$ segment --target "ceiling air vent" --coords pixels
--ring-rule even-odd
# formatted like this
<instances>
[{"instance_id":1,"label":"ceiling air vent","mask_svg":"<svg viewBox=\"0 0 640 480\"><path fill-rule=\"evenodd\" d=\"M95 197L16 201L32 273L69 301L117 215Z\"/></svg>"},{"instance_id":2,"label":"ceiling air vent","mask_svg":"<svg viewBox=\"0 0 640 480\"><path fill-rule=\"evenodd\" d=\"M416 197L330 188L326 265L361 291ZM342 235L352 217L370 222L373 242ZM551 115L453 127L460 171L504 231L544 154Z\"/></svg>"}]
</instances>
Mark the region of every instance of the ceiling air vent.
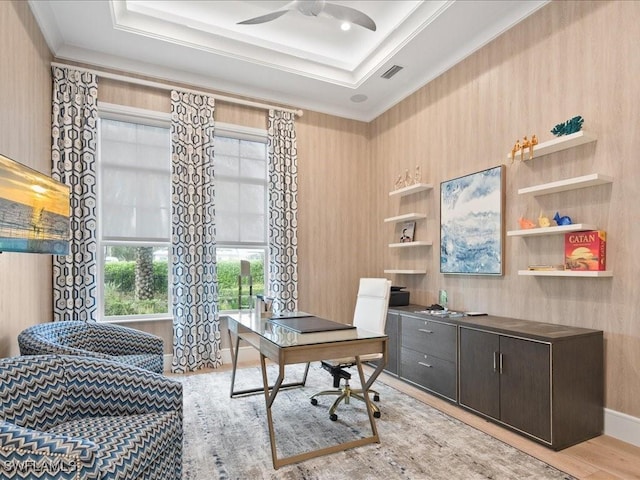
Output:
<instances>
[{"instance_id":1,"label":"ceiling air vent","mask_svg":"<svg viewBox=\"0 0 640 480\"><path fill-rule=\"evenodd\" d=\"M382 78L389 79L399 72L399 71L403 69L404 67L398 65L394 65L381 75Z\"/></svg>"}]
</instances>

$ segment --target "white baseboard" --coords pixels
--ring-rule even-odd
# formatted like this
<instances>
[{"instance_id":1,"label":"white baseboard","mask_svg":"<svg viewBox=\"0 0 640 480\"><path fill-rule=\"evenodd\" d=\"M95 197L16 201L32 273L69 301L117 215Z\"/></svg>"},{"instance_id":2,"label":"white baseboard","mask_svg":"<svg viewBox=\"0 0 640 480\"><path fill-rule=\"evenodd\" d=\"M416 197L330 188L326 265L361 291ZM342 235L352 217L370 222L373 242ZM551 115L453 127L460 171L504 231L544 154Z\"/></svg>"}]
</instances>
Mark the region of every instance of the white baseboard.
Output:
<instances>
[{"instance_id":1,"label":"white baseboard","mask_svg":"<svg viewBox=\"0 0 640 480\"><path fill-rule=\"evenodd\" d=\"M259 355L256 349L250 346L246 346L244 347L240 347L238 353L238 360L239 364L252 362L258 364L259 362ZM170 372L171 369L173 354L164 354L163 359L163 368L165 372ZM229 348L225 348L221 351L223 363L226 364L231 364L232 360L230 350Z\"/></svg>"},{"instance_id":2,"label":"white baseboard","mask_svg":"<svg viewBox=\"0 0 640 480\"><path fill-rule=\"evenodd\" d=\"M171 371L172 361L173 355L171 354L164 354L163 359L163 368L164 372L169 372Z\"/></svg>"},{"instance_id":3,"label":"white baseboard","mask_svg":"<svg viewBox=\"0 0 640 480\"><path fill-rule=\"evenodd\" d=\"M238 354L238 363L241 364L242 363L253 362L257 364L260 362L260 357L258 351L254 347L250 346L239 347ZM232 362L231 353L229 348L225 348L221 351L222 355L223 363L231 364Z\"/></svg>"},{"instance_id":4,"label":"white baseboard","mask_svg":"<svg viewBox=\"0 0 640 480\"><path fill-rule=\"evenodd\" d=\"M623 441L640 447L640 418L635 417L606 408L604 410L604 433L609 436L616 438Z\"/></svg>"},{"instance_id":5,"label":"white baseboard","mask_svg":"<svg viewBox=\"0 0 640 480\"><path fill-rule=\"evenodd\" d=\"M635 417L613 410L604 408L604 434L640 447L640 418ZM238 354L239 363L259 362L259 356L257 350L250 346L240 347ZM164 354L164 369L168 372L171 370L172 354ZM223 363L230 364L232 360L229 348L224 348L222 352Z\"/></svg>"}]
</instances>

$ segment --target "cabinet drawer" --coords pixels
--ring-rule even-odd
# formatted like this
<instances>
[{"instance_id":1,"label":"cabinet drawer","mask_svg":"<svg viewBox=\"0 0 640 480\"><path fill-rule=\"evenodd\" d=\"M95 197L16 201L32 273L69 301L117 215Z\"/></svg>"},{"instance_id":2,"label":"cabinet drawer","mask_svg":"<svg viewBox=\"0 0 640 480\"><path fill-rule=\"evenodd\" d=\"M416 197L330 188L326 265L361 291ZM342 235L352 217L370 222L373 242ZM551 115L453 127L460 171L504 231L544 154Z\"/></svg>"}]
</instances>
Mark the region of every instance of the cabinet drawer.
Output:
<instances>
[{"instance_id":1,"label":"cabinet drawer","mask_svg":"<svg viewBox=\"0 0 640 480\"><path fill-rule=\"evenodd\" d=\"M452 362L456 362L456 326L413 317L402 316L402 346L407 348Z\"/></svg>"},{"instance_id":2,"label":"cabinet drawer","mask_svg":"<svg viewBox=\"0 0 640 480\"><path fill-rule=\"evenodd\" d=\"M402 348L401 353L401 377L425 388L455 401L456 399L456 368L455 363L422 353L406 348Z\"/></svg>"}]
</instances>

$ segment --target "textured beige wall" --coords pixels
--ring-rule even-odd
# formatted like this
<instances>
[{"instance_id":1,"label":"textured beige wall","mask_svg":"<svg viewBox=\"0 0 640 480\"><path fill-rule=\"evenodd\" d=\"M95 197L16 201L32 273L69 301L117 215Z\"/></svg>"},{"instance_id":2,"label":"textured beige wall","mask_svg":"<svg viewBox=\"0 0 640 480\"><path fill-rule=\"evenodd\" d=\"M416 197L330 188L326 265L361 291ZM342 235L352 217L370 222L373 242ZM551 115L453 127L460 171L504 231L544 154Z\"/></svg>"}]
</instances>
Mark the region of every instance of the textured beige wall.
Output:
<instances>
[{"instance_id":1,"label":"textured beige wall","mask_svg":"<svg viewBox=\"0 0 640 480\"><path fill-rule=\"evenodd\" d=\"M0 65L0 152L45 174L50 174L51 168L51 96L50 53L26 2L16 1L1 1L0 6L0 43L2 50ZM6 252L0 255L0 357L18 354L16 336L24 328L32 324L50 321L52 313L52 260L50 255L23 254Z\"/></svg>"},{"instance_id":2,"label":"textured beige wall","mask_svg":"<svg viewBox=\"0 0 640 480\"><path fill-rule=\"evenodd\" d=\"M359 277L380 275L382 263L377 260L377 249L373 240L380 223L370 205L379 193L371 190L370 186L375 175L370 160L370 143L367 124L312 112L305 112L304 116L298 119L296 125L298 141L298 200L299 309L347 323L352 322Z\"/></svg>"},{"instance_id":3,"label":"textured beige wall","mask_svg":"<svg viewBox=\"0 0 640 480\"><path fill-rule=\"evenodd\" d=\"M636 209L640 191L638 180L640 137L635 133L640 120L638 79L640 75L640 57L637 53L640 37L640 2L606 2L566 1L551 3L372 122L372 155L378 177L374 189L389 192L396 174L421 164L424 179L435 186L432 193L422 196L420 208L426 210L430 218L417 234L435 243L417 262L428 268L427 276L396 276L394 283L410 286L413 301L428 304L435 302L438 288L447 288L452 308L487 311L495 314L605 330L606 354L606 407L640 417L640 324L635 317L640 310L640 257L635 253L640 232ZM516 274L530 263L562 263L563 236L528 238L506 237L505 275L497 278L443 275L439 273L439 182L500 164L507 164L506 229L515 231L520 214L536 219L541 209L551 216L558 210L581 223L593 223L608 232L608 267L615 275L608 279L523 277ZM510 165L506 157L516 139L536 133L541 142L552 139L551 127L578 114L585 118L584 129L597 134L598 142L524 163ZM535 198L516 194L519 188L597 172L614 176L614 184ZM377 244L390 243L393 228L381 223L381 219L412 209L381 194L376 205L380 237L374 237ZM388 248L381 249L386 269L404 258L394 258Z\"/></svg>"}]
</instances>

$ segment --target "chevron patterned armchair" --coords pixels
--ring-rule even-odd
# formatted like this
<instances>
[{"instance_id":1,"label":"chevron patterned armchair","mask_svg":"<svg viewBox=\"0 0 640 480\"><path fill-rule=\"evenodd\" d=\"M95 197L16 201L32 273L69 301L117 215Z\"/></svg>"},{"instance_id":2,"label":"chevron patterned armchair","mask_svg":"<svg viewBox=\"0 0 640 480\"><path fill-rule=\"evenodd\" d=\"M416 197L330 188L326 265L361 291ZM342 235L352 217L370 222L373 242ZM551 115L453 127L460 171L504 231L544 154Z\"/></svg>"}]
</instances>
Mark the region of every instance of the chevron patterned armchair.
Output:
<instances>
[{"instance_id":1,"label":"chevron patterned armchair","mask_svg":"<svg viewBox=\"0 0 640 480\"><path fill-rule=\"evenodd\" d=\"M59 354L66 355L78 355L96 357L118 361L159 373L163 373L163 340L159 337L137 330L113 324L93 322L73 321L62 321L34 325L22 331L17 337L21 355Z\"/></svg>"},{"instance_id":2,"label":"chevron patterned armchair","mask_svg":"<svg viewBox=\"0 0 640 480\"><path fill-rule=\"evenodd\" d=\"M112 361L88 357L57 355L36 355L0 359L0 478L74 480L84 479L119 480L177 480L181 479L182 443L182 384L164 376Z\"/></svg>"}]
</instances>

